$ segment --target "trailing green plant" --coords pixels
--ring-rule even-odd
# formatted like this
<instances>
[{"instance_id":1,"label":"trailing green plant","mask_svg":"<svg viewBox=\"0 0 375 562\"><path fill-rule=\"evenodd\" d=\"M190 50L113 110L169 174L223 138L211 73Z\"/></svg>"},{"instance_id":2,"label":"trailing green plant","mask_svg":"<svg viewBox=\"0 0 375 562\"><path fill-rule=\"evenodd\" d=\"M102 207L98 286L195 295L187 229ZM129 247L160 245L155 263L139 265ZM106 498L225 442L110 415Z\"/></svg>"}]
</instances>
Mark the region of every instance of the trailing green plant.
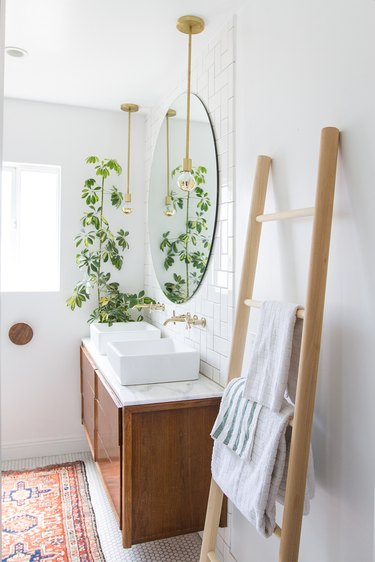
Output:
<instances>
[{"instance_id":1,"label":"trailing green plant","mask_svg":"<svg viewBox=\"0 0 375 562\"><path fill-rule=\"evenodd\" d=\"M212 204L208 193L205 188L207 169L201 165L192 169L196 185L194 190L183 195L178 194L172 190L171 195L173 206L176 212L181 211L185 213L184 230L175 237L171 237L171 231L163 232L159 250L165 253L164 264L165 270L169 270L177 260L185 264L185 270L184 274L173 273L173 280L164 284L165 292L170 300L176 303L182 303L189 299L201 281L206 268L211 246L211 237L206 235L208 228L206 214ZM172 171L172 178L181 173L183 169L179 166Z\"/></svg>"},{"instance_id":2,"label":"trailing green plant","mask_svg":"<svg viewBox=\"0 0 375 562\"><path fill-rule=\"evenodd\" d=\"M127 238L130 232L120 229L114 234L104 213L105 201L109 198L113 207L118 208L122 205L123 194L113 185L107 189L107 181L113 173L119 176L123 170L115 159L100 160L97 156L89 156L85 163L94 165L96 178L90 178L85 181L82 191L82 198L88 206L81 219L82 230L75 238L75 244L79 251L76 256L76 263L83 272L83 279L76 284L71 295L67 300L67 305L73 310L89 300L94 292L97 300L97 306L90 315L89 322L103 322L108 323L134 321L129 310L141 304L149 304L155 301L145 296L143 290L138 294L122 293L119 289L119 284L111 281L111 273L105 270L105 264L111 264L119 271L123 266L125 250L129 249ZM143 316L138 316L137 320L141 320Z\"/></svg>"}]
</instances>

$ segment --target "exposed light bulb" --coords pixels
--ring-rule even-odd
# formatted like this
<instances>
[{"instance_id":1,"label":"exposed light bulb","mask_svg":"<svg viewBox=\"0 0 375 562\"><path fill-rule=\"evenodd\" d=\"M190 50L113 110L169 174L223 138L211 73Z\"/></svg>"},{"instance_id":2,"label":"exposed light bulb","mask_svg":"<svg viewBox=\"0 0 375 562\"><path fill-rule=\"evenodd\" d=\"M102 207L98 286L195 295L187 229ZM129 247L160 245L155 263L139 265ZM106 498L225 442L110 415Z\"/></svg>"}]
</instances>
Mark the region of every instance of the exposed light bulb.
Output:
<instances>
[{"instance_id":1,"label":"exposed light bulb","mask_svg":"<svg viewBox=\"0 0 375 562\"><path fill-rule=\"evenodd\" d=\"M175 210L172 205L166 204L168 205L165 205L163 210L164 214L168 217L173 216L175 214Z\"/></svg>"},{"instance_id":2,"label":"exposed light bulb","mask_svg":"<svg viewBox=\"0 0 375 562\"><path fill-rule=\"evenodd\" d=\"M128 191L124 196L124 200L125 204L123 208L122 209L123 213L128 215L132 213L131 199L131 195Z\"/></svg>"},{"instance_id":3,"label":"exposed light bulb","mask_svg":"<svg viewBox=\"0 0 375 562\"><path fill-rule=\"evenodd\" d=\"M183 171L178 178L177 183L178 187L182 190L188 192L192 191L195 188L196 184L194 177L191 172L187 171Z\"/></svg>"},{"instance_id":4,"label":"exposed light bulb","mask_svg":"<svg viewBox=\"0 0 375 562\"><path fill-rule=\"evenodd\" d=\"M131 205L130 207L130 202L126 203L124 207L122 209L123 213L128 215L132 213L132 210L133 212Z\"/></svg>"}]
</instances>

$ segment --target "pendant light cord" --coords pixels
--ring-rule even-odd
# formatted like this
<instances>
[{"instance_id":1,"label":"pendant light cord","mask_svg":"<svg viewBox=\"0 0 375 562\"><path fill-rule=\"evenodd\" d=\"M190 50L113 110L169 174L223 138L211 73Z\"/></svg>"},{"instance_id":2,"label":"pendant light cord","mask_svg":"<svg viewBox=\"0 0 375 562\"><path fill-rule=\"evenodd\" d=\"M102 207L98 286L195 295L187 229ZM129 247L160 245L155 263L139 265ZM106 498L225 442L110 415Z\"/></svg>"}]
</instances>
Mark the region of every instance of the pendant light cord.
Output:
<instances>
[{"instance_id":1,"label":"pendant light cord","mask_svg":"<svg viewBox=\"0 0 375 562\"><path fill-rule=\"evenodd\" d=\"M190 124L190 101L191 79L191 58L192 42L192 38L191 25L189 31L188 54L188 66L187 89L187 115L186 120L187 118L186 129L186 159L188 162L189 156L189 146Z\"/></svg>"},{"instance_id":2,"label":"pendant light cord","mask_svg":"<svg viewBox=\"0 0 375 562\"><path fill-rule=\"evenodd\" d=\"M170 197L170 172L169 174L170 166L169 143L169 117L167 112L166 119L166 132L167 152L167 197Z\"/></svg>"},{"instance_id":3,"label":"pendant light cord","mask_svg":"<svg viewBox=\"0 0 375 562\"><path fill-rule=\"evenodd\" d=\"M130 141L131 121L131 112L129 109L128 114L128 142L127 167L127 194L131 193L130 192Z\"/></svg>"}]
</instances>

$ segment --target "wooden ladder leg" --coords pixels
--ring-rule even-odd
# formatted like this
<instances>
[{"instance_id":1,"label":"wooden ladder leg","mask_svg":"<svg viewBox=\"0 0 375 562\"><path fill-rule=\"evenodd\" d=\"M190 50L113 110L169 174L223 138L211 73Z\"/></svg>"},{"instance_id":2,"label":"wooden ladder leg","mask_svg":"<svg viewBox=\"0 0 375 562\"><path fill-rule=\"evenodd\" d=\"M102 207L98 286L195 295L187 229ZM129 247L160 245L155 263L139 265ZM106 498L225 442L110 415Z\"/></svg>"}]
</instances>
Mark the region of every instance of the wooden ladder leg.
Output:
<instances>
[{"instance_id":1,"label":"wooden ladder leg","mask_svg":"<svg viewBox=\"0 0 375 562\"><path fill-rule=\"evenodd\" d=\"M241 375L246 339L250 309L244 304L245 298L252 298L262 224L256 221L256 217L264 212L264 207L271 160L270 156L258 156L252 194L250 212L244 252L244 256L239 295L237 304L236 313L228 371L228 380ZM216 544L217 534L222 506L223 493L212 478L205 523L200 562L211 562L216 560L214 553Z\"/></svg>"},{"instance_id":2,"label":"wooden ladder leg","mask_svg":"<svg viewBox=\"0 0 375 562\"><path fill-rule=\"evenodd\" d=\"M244 304L246 299L252 299L258 256L262 224L256 221L257 216L263 214L267 189L269 173L272 159L268 156L260 155L257 159L256 170L253 187L244 252L242 272L236 309L236 314L229 358L228 375L228 381L241 375L242 366L246 341L250 311L249 307Z\"/></svg>"},{"instance_id":3,"label":"wooden ladder leg","mask_svg":"<svg viewBox=\"0 0 375 562\"><path fill-rule=\"evenodd\" d=\"M205 524L202 544L200 558L200 562L207 562L209 559L208 554L215 551L218 530L223 500L223 492L213 479L211 479L211 483L209 497L207 507Z\"/></svg>"},{"instance_id":4,"label":"wooden ladder leg","mask_svg":"<svg viewBox=\"0 0 375 562\"><path fill-rule=\"evenodd\" d=\"M316 387L326 283L335 183L339 136L338 129L330 127L322 129L315 209L306 304L297 387L296 404L293 426L284 510L279 555L279 562L298 562L299 548L310 445Z\"/></svg>"}]
</instances>

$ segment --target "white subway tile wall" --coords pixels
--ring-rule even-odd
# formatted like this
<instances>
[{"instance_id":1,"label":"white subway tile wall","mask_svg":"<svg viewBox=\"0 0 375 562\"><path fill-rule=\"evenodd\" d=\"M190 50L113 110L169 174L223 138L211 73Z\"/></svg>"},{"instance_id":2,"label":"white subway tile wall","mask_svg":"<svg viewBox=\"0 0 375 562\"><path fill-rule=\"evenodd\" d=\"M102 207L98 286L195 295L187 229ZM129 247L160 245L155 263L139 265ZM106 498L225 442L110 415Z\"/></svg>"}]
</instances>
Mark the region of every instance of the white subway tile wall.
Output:
<instances>
[{"instance_id":1,"label":"white subway tile wall","mask_svg":"<svg viewBox=\"0 0 375 562\"><path fill-rule=\"evenodd\" d=\"M165 312L152 312L151 321L162 328L164 334L177 336L201 351L201 373L223 386L226 384L228 359L233 322L234 304L233 300L234 272L233 262L234 244L233 238L234 188L235 171L234 162L234 66L234 22L232 18L221 31L211 40L203 53L193 62L192 75L192 91L198 95L208 110L213 126L217 144L219 173L218 221L212 254L207 271L199 289L186 304L176 305L168 301L159 286L154 272L148 239L148 208L146 212L146 246L145 293L166 304ZM176 87L159 106L152 109L146 121L147 191L149 185L153 151L155 146L160 127L167 109L174 99L186 89L185 73L181 74ZM206 328L196 327L186 330L183 325L168 324L168 328L163 328L162 322L171 315L173 310L178 314L189 312L207 318Z\"/></svg>"}]
</instances>

